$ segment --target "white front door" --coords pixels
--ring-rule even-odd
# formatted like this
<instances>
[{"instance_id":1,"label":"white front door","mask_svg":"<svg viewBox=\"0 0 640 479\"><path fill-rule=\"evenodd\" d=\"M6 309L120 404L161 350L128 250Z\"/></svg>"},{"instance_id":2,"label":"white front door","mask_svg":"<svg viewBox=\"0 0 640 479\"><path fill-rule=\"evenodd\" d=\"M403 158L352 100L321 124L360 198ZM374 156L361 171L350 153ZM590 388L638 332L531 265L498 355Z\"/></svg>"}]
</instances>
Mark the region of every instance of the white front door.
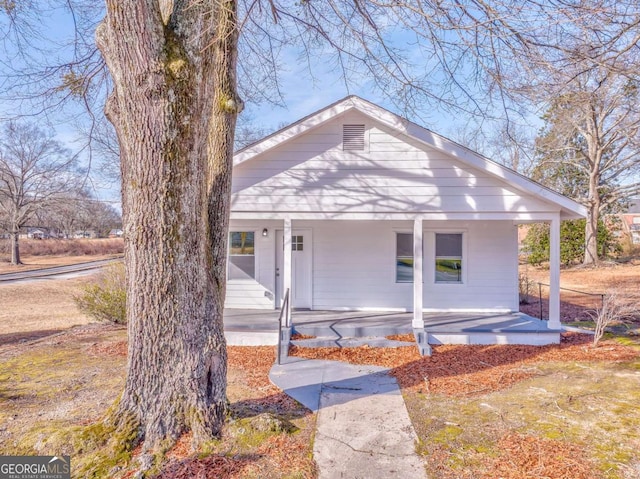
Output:
<instances>
[{"instance_id":1,"label":"white front door","mask_svg":"<svg viewBox=\"0 0 640 479\"><path fill-rule=\"evenodd\" d=\"M312 307L312 270L311 266L312 260L312 235L311 230L300 230L294 229L292 232L292 283L290 295L291 305L294 308L309 309ZM284 235L283 230L276 230L276 236L276 307L281 307L283 298L285 293L283 290L283 282L284 272L283 268L284 260Z\"/></svg>"}]
</instances>

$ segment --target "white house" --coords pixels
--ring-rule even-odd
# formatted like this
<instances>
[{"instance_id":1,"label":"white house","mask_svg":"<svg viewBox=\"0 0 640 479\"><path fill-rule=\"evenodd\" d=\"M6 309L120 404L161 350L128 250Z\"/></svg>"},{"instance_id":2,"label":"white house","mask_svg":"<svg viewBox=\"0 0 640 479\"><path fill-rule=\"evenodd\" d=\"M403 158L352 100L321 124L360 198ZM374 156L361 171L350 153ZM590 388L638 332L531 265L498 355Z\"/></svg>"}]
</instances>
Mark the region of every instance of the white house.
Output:
<instances>
[{"instance_id":1,"label":"white house","mask_svg":"<svg viewBox=\"0 0 640 479\"><path fill-rule=\"evenodd\" d=\"M226 308L279 308L286 290L291 289L292 307L319 310L364 310L413 311L413 327L424 327L423 312L445 311L510 312L519 309L517 224L544 221L551 224L550 297L550 326L559 329L559 228L561 220L585 217L584 207L468 149L365 100L351 95L235 153L234 159Z\"/></svg>"}]
</instances>

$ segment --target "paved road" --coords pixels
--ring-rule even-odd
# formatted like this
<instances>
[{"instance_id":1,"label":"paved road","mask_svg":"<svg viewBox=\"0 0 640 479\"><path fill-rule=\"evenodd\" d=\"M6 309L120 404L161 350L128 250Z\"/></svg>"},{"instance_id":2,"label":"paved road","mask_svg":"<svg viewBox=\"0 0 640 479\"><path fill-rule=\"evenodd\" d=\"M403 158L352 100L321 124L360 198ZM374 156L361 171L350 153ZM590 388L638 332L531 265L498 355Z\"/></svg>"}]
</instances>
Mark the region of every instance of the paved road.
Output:
<instances>
[{"instance_id":1,"label":"paved road","mask_svg":"<svg viewBox=\"0 0 640 479\"><path fill-rule=\"evenodd\" d=\"M12 273L0 274L0 284L9 284L19 282L47 279L69 278L89 274L111 263L121 260L118 258L87 262L71 265L46 268Z\"/></svg>"}]
</instances>

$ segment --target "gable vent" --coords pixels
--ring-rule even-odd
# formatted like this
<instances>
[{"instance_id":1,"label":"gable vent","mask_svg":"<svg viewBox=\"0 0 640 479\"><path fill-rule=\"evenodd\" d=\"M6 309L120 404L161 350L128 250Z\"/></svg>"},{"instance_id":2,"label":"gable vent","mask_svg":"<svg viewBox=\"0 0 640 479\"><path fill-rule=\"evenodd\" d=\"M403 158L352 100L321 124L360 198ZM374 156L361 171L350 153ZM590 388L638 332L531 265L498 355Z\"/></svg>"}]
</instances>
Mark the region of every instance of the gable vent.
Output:
<instances>
[{"instance_id":1,"label":"gable vent","mask_svg":"<svg viewBox=\"0 0 640 479\"><path fill-rule=\"evenodd\" d=\"M365 130L365 124L343 124L343 150L359 150L361 151L365 149L365 138L364 134Z\"/></svg>"}]
</instances>

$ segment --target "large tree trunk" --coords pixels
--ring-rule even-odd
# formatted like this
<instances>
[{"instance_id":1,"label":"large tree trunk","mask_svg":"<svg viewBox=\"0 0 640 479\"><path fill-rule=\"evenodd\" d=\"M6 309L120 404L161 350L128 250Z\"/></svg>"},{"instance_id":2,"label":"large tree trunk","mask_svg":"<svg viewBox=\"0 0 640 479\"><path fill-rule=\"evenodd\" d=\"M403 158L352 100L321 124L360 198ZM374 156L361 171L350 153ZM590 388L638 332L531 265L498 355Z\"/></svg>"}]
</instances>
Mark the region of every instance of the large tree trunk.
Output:
<instances>
[{"instance_id":1,"label":"large tree trunk","mask_svg":"<svg viewBox=\"0 0 640 479\"><path fill-rule=\"evenodd\" d=\"M226 407L226 352L222 319L226 277L225 271L233 138L239 102L236 91L237 22L235 1L163 2L162 11L158 0L107 0L107 16L97 33L97 41L112 74L115 87L106 110L118 133L121 155L125 257L127 272L127 314L129 333L128 366L125 389L116 414L123 422L137 426L146 451L163 450L186 431L192 431L195 446L220 434Z\"/></svg>"},{"instance_id":2,"label":"large tree trunk","mask_svg":"<svg viewBox=\"0 0 640 479\"><path fill-rule=\"evenodd\" d=\"M10 233L11 243L11 265L17 265L22 264L20 256L19 243L19 228L13 227Z\"/></svg>"}]
</instances>

